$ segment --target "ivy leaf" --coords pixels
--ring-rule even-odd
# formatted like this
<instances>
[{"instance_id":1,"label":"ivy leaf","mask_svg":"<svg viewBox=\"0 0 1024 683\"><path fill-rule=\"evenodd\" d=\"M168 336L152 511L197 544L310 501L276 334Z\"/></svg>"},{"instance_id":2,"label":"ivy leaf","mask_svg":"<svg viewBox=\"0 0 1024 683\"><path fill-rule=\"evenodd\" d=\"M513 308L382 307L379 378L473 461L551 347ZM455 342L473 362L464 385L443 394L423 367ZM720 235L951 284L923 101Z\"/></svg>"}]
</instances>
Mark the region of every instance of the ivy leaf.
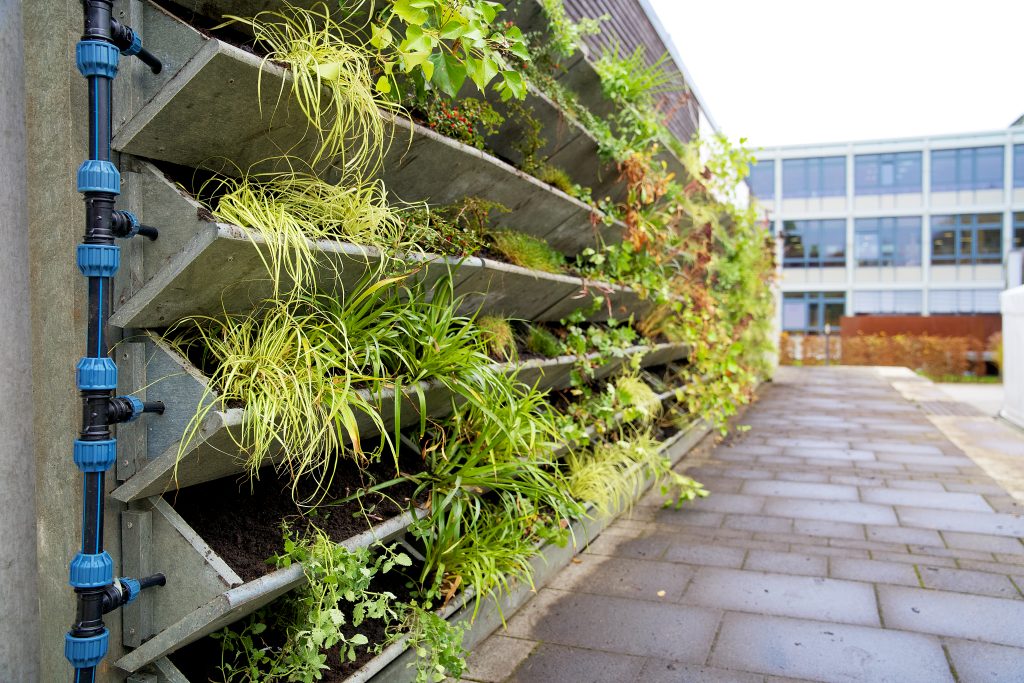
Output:
<instances>
[{"instance_id":1,"label":"ivy leaf","mask_svg":"<svg viewBox=\"0 0 1024 683\"><path fill-rule=\"evenodd\" d=\"M443 92L454 98L462 86L467 76L466 67L455 58L450 55L439 53L430 54L429 60L433 65L434 69L430 81Z\"/></svg>"},{"instance_id":2,"label":"ivy leaf","mask_svg":"<svg viewBox=\"0 0 1024 683\"><path fill-rule=\"evenodd\" d=\"M371 45L378 49L382 49L391 45L394 39L390 30L385 25L377 25L372 28L370 40Z\"/></svg>"},{"instance_id":3,"label":"ivy leaf","mask_svg":"<svg viewBox=\"0 0 1024 683\"><path fill-rule=\"evenodd\" d=\"M429 12L423 8L421 2L414 2L411 0L395 0L392 8L392 12L404 21L411 26L425 23L429 18Z\"/></svg>"},{"instance_id":4,"label":"ivy leaf","mask_svg":"<svg viewBox=\"0 0 1024 683\"><path fill-rule=\"evenodd\" d=\"M406 37L399 48L401 52L431 52L437 44L437 39L433 36L425 32L418 26L410 25L406 31Z\"/></svg>"},{"instance_id":5,"label":"ivy leaf","mask_svg":"<svg viewBox=\"0 0 1024 683\"><path fill-rule=\"evenodd\" d=\"M378 79L376 83L376 89L380 92L384 94L388 94L391 90L391 86L390 81L387 76L381 75Z\"/></svg>"},{"instance_id":6,"label":"ivy leaf","mask_svg":"<svg viewBox=\"0 0 1024 683\"><path fill-rule=\"evenodd\" d=\"M502 71L503 82L501 85L501 100L506 101L512 98L519 99L524 99L526 92L526 85L521 74L514 71Z\"/></svg>"},{"instance_id":7,"label":"ivy leaf","mask_svg":"<svg viewBox=\"0 0 1024 683\"><path fill-rule=\"evenodd\" d=\"M504 5L498 2L494 2L488 0L478 3L478 7L482 13L484 21L489 24L493 21L498 12L504 9Z\"/></svg>"},{"instance_id":8,"label":"ivy leaf","mask_svg":"<svg viewBox=\"0 0 1024 683\"><path fill-rule=\"evenodd\" d=\"M481 60L473 59L466 60L466 66L470 77L480 90L483 91L487 84L498 74L499 70L498 66L490 57L486 57Z\"/></svg>"},{"instance_id":9,"label":"ivy leaf","mask_svg":"<svg viewBox=\"0 0 1024 683\"><path fill-rule=\"evenodd\" d=\"M449 40L454 40L462 37L468 29L468 25L458 17L450 20L441 29L439 34L442 39Z\"/></svg>"}]
</instances>

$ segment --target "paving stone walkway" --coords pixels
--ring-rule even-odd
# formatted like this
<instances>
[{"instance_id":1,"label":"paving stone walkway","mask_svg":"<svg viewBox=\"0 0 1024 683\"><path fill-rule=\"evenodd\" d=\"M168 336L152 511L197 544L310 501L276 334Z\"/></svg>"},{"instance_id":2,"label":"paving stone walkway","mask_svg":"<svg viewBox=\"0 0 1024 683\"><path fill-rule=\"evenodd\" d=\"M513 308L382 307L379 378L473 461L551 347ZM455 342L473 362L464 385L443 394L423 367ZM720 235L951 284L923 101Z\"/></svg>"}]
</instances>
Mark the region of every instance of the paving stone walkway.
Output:
<instances>
[{"instance_id":1,"label":"paving stone walkway","mask_svg":"<svg viewBox=\"0 0 1024 683\"><path fill-rule=\"evenodd\" d=\"M783 368L742 420L752 428L684 466L714 493L682 511L660 510L658 496L648 494L630 516L614 523L578 558L471 655L466 680L485 682L629 683L831 681L914 683L1024 681L1024 521L1021 504L969 457L971 438L952 440L944 433L966 420L985 433L988 451L1019 457L1019 472L1024 472L1024 436L970 411L957 419L960 403L936 407L931 383L902 370L861 368Z\"/></svg>"}]
</instances>

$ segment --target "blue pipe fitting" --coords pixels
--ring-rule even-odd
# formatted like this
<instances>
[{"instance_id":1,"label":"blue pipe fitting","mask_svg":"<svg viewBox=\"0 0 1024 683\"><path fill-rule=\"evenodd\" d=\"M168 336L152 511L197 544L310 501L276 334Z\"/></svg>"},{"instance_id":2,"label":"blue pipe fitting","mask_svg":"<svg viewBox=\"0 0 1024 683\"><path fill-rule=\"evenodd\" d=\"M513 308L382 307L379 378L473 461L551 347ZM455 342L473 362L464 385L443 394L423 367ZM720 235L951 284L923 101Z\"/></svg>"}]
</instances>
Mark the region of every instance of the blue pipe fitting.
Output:
<instances>
[{"instance_id":1,"label":"blue pipe fitting","mask_svg":"<svg viewBox=\"0 0 1024 683\"><path fill-rule=\"evenodd\" d=\"M104 551L98 554L86 554L79 552L73 559L70 565L69 580L70 585L75 588L97 588L109 585L113 580L113 561L108 552Z\"/></svg>"},{"instance_id":2,"label":"blue pipe fitting","mask_svg":"<svg viewBox=\"0 0 1024 683\"><path fill-rule=\"evenodd\" d=\"M131 42L127 47L120 50L120 54L127 56L133 56L138 54L142 48L142 41L140 36L133 30L127 27L125 27L132 37Z\"/></svg>"},{"instance_id":3,"label":"blue pipe fitting","mask_svg":"<svg viewBox=\"0 0 1024 683\"><path fill-rule=\"evenodd\" d=\"M120 211L124 216L128 218L130 225L129 231L125 237L126 238L130 238L135 236L139 233L140 223L137 217L133 212L127 211Z\"/></svg>"},{"instance_id":4,"label":"blue pipe fitting","mask_svg":"<svg viewBox=\"0 0 1024 683\"><path fill-rule=\"evenodd\" d=\"M116 461L116 439L109 439L105 440L93 441L74 440L73 459L80 470L85 473L96 472L106 472Z\"/></svg>"},{"instance_id":5,"label":"blue pipe fitting","mask_svg":"<svg viewBox=\"0 0 1024 683\"><path fill-rule=\"evenodd\" d=\"M132 422L138 419L144 413L144 405L142 400L134 396L123 396L122 398L130 402L132 407L132 416L126 421Z\"/></svg>"},{"instance_id":6,"label":"blue pipe fitting","mask_svg":"<svg viewBox=\"0 0 1024 683\"><path fill-rule=\"evenodd\" d=\"M102 192L116 195L120 193L120 173L111 161L88 159L81 164L77 173L77 191L81 193L92 192Z\"/></svg>"},{"instance_id":7,"label":"blue pipe fitting","mask_svg":"<svg viewBox=\"0 0 1024 683\"><path fill-rule=\"evenodd\" d=\"M139 595L141 591L141 586L139 580L128 578L121 578L117 579L125 588L127 592L127 597L124 602L125 605L132 603Z\"/></svg>"},{"instance_id":8,"label":"blue pipe fitting","mask_svg":"<svg viewBox=\"0 0 1024 683\"><path fill-rule=\"evenodd\" d=\"M90 244L79 244L77 248L77 261L80 272L87 277L97 277L106 278L113 277L119 268L120 258L120 248L116 245Z\"/></svg>"},{"instance_id":9,"label":"blue pipe fitting","mask_svg":"<svg viewBox=\"0 0 1024 683\"><path fill-rule=\"evenodd\" d=\"M75 637L70 634L65 634L65 656L75 669L84 669L97 666L103 659L107 653L109 637L109 631L105 628L102 633L93 637L79 638Z\"/></svg>"},{"instance_id":10,"label":"blue pipe fitting","mask_svg":"<svg viewBox=\"0 0 1024 683\"><path fill-rule=\"evenodd\" d=\"M99 358L89 357L82 357L76 366L77 387L83 391L95 391L114 390L117 385L117 367L113 360L108 357Z\"/></svg>"},{"instance_id":11,"label":"blue pipe fitting","mask_svg":"<svg viewBox=\"0 0 1024 683\"><path fill-rule=\"evenodd\" d=\"M101 40L81 40L76 47L76 64L81 74L86 77L97 76L112 79L116 77L119 58L119 52L116 46L111 43Z\"/></svg>"}]
</instances>

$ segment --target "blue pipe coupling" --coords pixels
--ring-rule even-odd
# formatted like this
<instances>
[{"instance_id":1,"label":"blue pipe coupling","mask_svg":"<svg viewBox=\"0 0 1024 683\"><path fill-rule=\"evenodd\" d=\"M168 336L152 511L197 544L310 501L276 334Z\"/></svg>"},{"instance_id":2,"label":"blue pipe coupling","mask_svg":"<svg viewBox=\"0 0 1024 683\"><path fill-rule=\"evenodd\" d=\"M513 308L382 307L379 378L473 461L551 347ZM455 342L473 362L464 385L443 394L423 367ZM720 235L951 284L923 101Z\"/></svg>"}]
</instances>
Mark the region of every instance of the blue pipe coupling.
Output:
<instances>
[{"instance_id":1,"label":"blue pipe coupling","mask_svg":"<svg viewBox=\"0 0 1024 683\"><path fill-rule=\"evenodd\" d=\"M120 258L120 248L116 245L90 244L78 244L77 249L77 262L80 272L87 277L109 278L114 276L119 268Z\"/></svg>"},{"instance_id":2,"label":"blue pipe coupling","mask_svg":"<svg viewBox=\"0 0 1024 683\"><path fill-rule=\"evenodd\" d=\"M110 357L82 357L76 366L76 376L78 389L82 391L95 391L114 390L117 386L118 373L116 365Z\"/></svg>"},{"instance_id":3,"label":"blue pipe coupling","mask_svg":"<svg viewBox=\"0 0 1024 683\"><path fill-rule=\"evenodd\" d=\"M107 653L109 637L109 631L105 628L101 634L94 636L81 638L75 637L70 634L65 634L65 656L75 669L84 669L97 666L103 659Z\"/></svg>"},{"instance_id":4,"label":"blue pipe coupling","mask_svg":"<svg viewBox=\"0 0 1024 683\"><path fill-rule=\"evenodd\" d=\"M69 584L75 588L97 588L109 585L113 580L113 562L111 556L105 551L95 554L77 553L70 564L69 573Z\"/></svg>"},{"instance_id":5,"label":"blue pipe coupling","mask_svg":"<svg viewBox=\"0 0 1024 683\"><path fill-rule=\"evenodd\" d=\"M117 73L119 54L118 48L111 43L101 40L80 40L76 46L76 64L81 74L86 77L98 76L113 79Z\"/></svg>"},{"instance_id":6,"label":"blue pipe coupling","mask_svg":"<svg viewBox=\"0 0 1024 683\"><path fill-rule=\"evenodd\" d=\"M77 191L81 193L92 192L101 192L115 195L120 194L120 173L111 161L88 159L81 164L77 173Z\"/></svg>"},{"instance_id":7,"label":"blue pipe coupling","mask_svg":"<svg viewBox=\"0 0 1024 683\"><path fill-rule=\"evenodd\" d=\"M87 473L104 472L111 468L116 461L116 438L94 441L74 440L73 460L81 471Z\"/></svg>"}]
</instances>

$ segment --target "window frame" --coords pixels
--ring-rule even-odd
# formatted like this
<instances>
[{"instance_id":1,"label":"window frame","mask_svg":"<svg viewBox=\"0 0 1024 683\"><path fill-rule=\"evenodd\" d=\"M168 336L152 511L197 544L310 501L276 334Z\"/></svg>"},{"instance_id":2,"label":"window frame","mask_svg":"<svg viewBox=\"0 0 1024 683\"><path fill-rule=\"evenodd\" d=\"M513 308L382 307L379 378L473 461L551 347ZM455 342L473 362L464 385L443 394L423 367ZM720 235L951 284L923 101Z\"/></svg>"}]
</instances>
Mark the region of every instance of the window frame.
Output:
<instances>
[{"instance_id":1,"label":"window frame","mask_svg":"<svg viewBox=\"0 0 1024 683\"><path fill-rule=\"evenodd\" d=\"M854 155L854 195L865 196L887 194L906 194L921 193L923 188L923 154L919 151L898 152ZM917 168L909 182L900 175L900 163L910 162ZM875 171L875 182L870 184L863 182L862 177L873 167ZM890 183L883 182L885 167L891 167L893 177Z\"/></svg>"},{"instance_id":2,"label":"window frame","mask_svg":"<svg viewBox=\"0 0 1024 683\"><path fill-rule=\"evenodd\" d=\"M1001 213L976 213L974 214L945 214L932 216L930 228L931 238L931 251L930 264L935 265L954 265L959 266L982 265L997 265L1003 263L1003 222ZM998 254L979 254L979 232L996 230L992 224L980 221L981 217L997 217L999 235L998 239L999 249ZM936 254L935 242L937 232L952 232L953 254ZM965 255L963 251L963 246L968 237L970 245L970 253ZM953 219L951 224L936 224L943 219Z\"/></svg>"},{"instance_id":3,"label":"window frame","mask_svg":"<svg viewBox=\"0 0 1024 683\"><path fill-rule=\"evenodd\" d=\"M764 201L773 201L774 197L775 183L775 161L772 159L766 159L750 165L750 174L746 179L752 195ZM759 178L755 181L755 173L759 176L767 173L770 187L768 194L762 194L757 191L757 186L764 182L764 178Z\"/></svg>"},{"instance_id":4,"label":"window frame","mask_svg":"<svg viewBox=\"0 0 1024 683\"><path fill-rule=\"evenodd\" d=\"M1002 189L1005 181L1004 172L1005 155L1004 146L989 146L931 150L930 192L974 191ZM998 179L979 178L979 157L989 154L998 155ZM936 180L937 170L952 160L952 179Z\"/></svg>"},{"instance_id":5,"label":"window frame","mask_svg":"<svg viewBox=\"0 0 1024 683\"><path fill-rule=\"evenodd\" d=\"M799 327L786 326L784 315L782 325L784 331L806 334L823 334L825 324L830 324L837 329L841 320L830 322L827 316L829 306L842 305L842 312L838 318L845 316L846 300L846 291L833 291L825 292L819 291L817 292L783 292L783 309L787 302L802 302L804 309L804 327ZM811 326L811 320L817 318L817 323ZM811 312L813 306L814 316Z\"/></svg>"},{"instance_id":6,"label":"window frame","mask_svg":"<svg viewBox=\"0 0 1024 683\"><path fill-rule=\"evenodd\" d=\"M846 218L831 219L783 220L783 268L820 268L847 267ZM842 237L842 256L830 256L826 255L824 236L826 229L841 229ZM801 256L786 256L788 230L789 226L799 226L800 230L796 234L802 238L803 252ZM817 246L817 256L810 255L811 250L807 245ZM809 233L813 233L814 239L810 239Z\"/></svg>"},{"instance_id":7,"label":"window frame","mask_svg":"<svg viewBox=\"0 0 1024 683\"><path fill-rule=\"evenodd\" d=\"M854 263L856 267L877 267L881 268L920 267L922 263L922 246L921 230L923 222L920 216L901 216L897 217L883 217L855 218L854 223ZM903 242L899 239L900 234L915 234L917 251L916 260L903 261L898 255L899 249ZM860 236L872 233L877 235L878 256L872 259L863 257L859 252ZM883 256L882 244L887 244L882 235L888 235L893 246L893 256L888 259Z\"/></svg>"},{"instance_id":8,"label":"window frame","mask_svg":"<svg viewBox=\"0 0 1024 683\"><path fill-rule=\"evenodd\" d=\"M846 196L846 156L823 156L819 157L801 157L782 160L782 199L798 199ZM841 170L841 182L839 187L828 187L825 179L830 176L829 171ZM792 177L799 177L802 182L786 181Z\"/></svg>"}]
</instances>

